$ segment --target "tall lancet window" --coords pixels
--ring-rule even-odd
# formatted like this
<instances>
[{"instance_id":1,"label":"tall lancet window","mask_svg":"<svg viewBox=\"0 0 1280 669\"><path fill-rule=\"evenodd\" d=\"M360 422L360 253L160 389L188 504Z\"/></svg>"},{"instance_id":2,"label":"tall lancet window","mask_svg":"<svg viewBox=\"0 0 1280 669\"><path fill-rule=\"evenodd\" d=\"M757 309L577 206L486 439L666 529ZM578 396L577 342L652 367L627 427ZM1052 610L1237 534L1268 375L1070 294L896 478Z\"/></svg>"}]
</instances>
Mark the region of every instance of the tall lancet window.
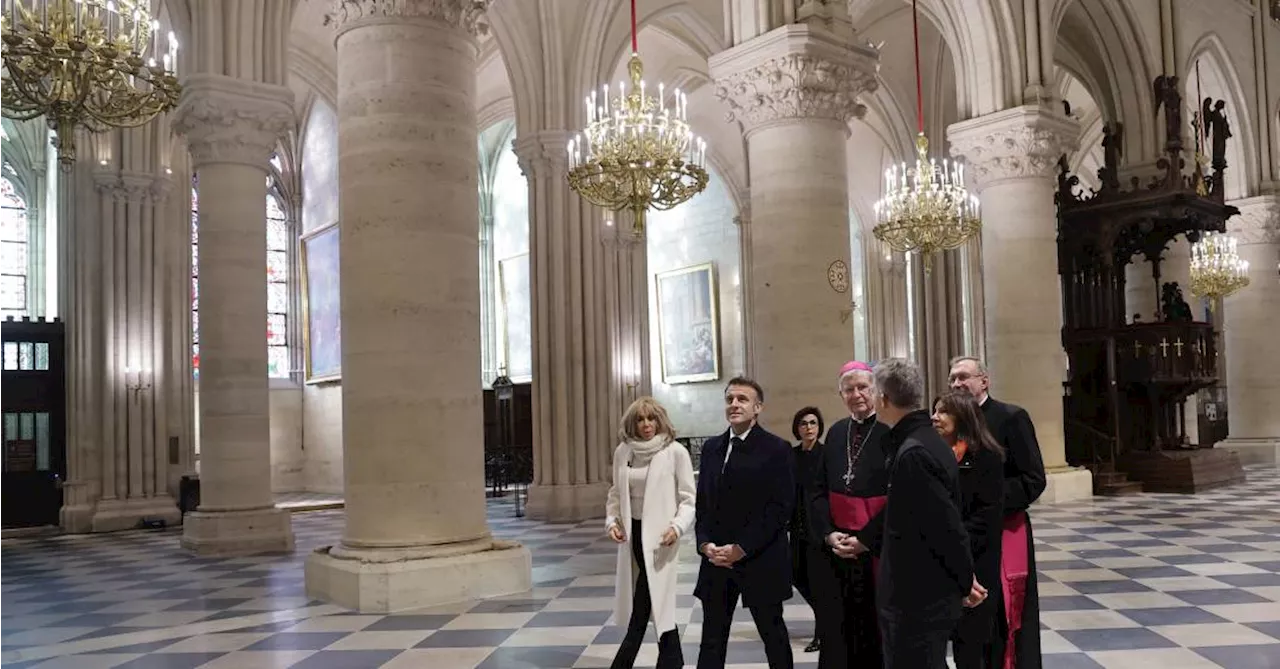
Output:
<instances>
[{"instance_id":1,"label":"tall lancet window","mask_svg":"<svg viewBox=\"0 0 1280 669\"><path fill-rule=\"evenodd\" d=\"M29 225L26 202L19 194L11 178L15 175L13 168L5 161L0 176L0 207L2 211L0 221L0 320L11 316L18 319L28 315L27 290Z\"/></svg>"},{"instance_id":2,"label":"tall lancet window","mask_svg":"<svg viewBox=\"0 0 1280 669\"><path fill-rule=\"evenodd\" d=\"M281 205L273 177L268 177L268 192L266 200L267 248L267 316L268 376L274 378L288 378L290 374L290 361L288 341L289 269L289 231L287 217Z\"/></svg>"}]
</instances>

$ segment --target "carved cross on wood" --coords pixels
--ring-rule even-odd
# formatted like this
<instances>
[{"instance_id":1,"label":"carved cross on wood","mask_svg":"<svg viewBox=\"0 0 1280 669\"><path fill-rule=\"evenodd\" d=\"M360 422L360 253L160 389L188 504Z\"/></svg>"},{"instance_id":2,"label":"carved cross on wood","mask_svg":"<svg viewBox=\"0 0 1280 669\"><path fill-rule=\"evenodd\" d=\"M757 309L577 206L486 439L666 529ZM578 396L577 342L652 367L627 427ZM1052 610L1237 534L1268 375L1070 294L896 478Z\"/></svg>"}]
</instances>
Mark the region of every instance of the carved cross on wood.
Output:
<instances>
[{"instance_id":1,"label":"carved cross on wood","mask_svg":"<svg viewBox=\"0 0 1280 669\"><path fill-rule=\"evenodd\" d=\"M1174 345L1176 352L1177 357L1182 357L1182 349L1184 345L1180 338L1175 340Z\"/></svg>"},{"instance_id":2,"label":"carved cross on wood","mask_svg":"<svg viewBox=\"0 0 1280 669\"><path fill-rule=\"evenodd\" d=\"M1170 344L1169 343L1166 338L1162 338L1161 342L1159 345L1162 351L1162 357L1167 357L1167 351Z\"/></svg>"},{"instance_id":3,"label":"carved cross on wood","mask_svg":"<svg viewBox=\"0 0 1280 669\"><path fill-rule=\"evenodd\" d=\"M1135 359L1141 358L1143 347L1141 342L1135 341L1134 346Z\"/></svg>"}]
</instances>

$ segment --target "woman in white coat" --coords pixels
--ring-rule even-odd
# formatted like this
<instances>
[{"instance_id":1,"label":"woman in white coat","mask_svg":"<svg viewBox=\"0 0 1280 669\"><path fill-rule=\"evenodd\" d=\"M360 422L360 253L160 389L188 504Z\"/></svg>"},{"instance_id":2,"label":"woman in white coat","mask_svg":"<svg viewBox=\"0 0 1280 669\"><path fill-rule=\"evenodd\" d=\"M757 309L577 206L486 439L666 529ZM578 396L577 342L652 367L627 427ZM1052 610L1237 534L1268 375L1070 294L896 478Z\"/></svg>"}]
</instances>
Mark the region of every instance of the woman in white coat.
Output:
<instances>
[{"instance_id":1,"label":"woman in white coat","mask_svg":"<svg viewBox=\"0 0 1280 669\"><path fill-rule=\"evenodd\" d=\"M623 418L620 434L622 441L614 453L613 482L607 497L607 533L618 545L614 624L628 623L627 633L611 665L613 669L632 669L651 617L659 636L658 669L683 668L683 655L675 620L679 538L691 531L694 523L696 489L690 456L684 446L674 440L676 435L664 408L650 396L633 401Z\"/></svg>"}]
</instances>

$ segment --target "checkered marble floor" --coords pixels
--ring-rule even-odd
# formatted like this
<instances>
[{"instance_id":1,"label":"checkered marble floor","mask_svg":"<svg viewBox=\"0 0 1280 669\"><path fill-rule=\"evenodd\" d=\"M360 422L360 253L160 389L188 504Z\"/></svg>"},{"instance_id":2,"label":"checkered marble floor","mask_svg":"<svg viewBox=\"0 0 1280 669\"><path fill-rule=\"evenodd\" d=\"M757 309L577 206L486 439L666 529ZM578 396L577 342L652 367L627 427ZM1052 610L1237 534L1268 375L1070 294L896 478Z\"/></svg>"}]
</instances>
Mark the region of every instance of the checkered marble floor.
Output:
<instances>
[{"instance_id":1,"label":"checkered marble floor","mask_svg":"<svg viewBox=\"0 0 1280 669\"><path fill-rule=\"evenodd\" d=\"M0 624L3 667L156 668L163 667L216 669L418 667L434 669L607 667L623 633L609 623L615 549L601 533L598 519L577 524L549 524L514 518L510 503L491 500L488 514L495 534L524 542L533 551L535 587L530 593L397 615L358 615L304 597L301 560L316 546L333 542L341 530L341 510L293 514L298 550L291 556L208 559L187 556L177 547L178 530L9 540L3 543ZM1245 484L1198 496L1160 495L1107 498L1034 510L1046 668L1280 668L1280 469L1252 468ZM691 594L697 566L692 546L683 547L679 620L689 666L696 660L701 612ZM729 654L730 667L764 667L763 650L747 613L738 611ZM812 635L812 617L797 596L786 609L800 666L814 666L815 657L798 651ZM657 649L650 638L637 666L653 666Z\"/></svg>"}]
</instances>

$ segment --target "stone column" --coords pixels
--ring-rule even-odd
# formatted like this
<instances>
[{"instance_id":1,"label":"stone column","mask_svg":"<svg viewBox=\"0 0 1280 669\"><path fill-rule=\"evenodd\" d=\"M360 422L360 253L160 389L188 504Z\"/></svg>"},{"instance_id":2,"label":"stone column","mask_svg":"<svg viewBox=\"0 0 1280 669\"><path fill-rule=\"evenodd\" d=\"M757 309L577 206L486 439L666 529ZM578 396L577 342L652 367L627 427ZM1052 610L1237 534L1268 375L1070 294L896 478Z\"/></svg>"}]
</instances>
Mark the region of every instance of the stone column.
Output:
<instances>
[{"instance_id":1,"label":"stone column","mask_svg":"<svg viewBox=\"0 0 1280 669\"><path fill-rule=\"evenodd\" d=\"M161 324L171 318L164 300L164 287L173 277L166 272L166 256L173 227L165 225L169 181L144 172L118 171L99 170L94 178L102 199L99 217L93 222L101 229L97 263L90 265L101 301L102 327L99 344L104 355L101 379L101 438L104 469L110 474L100 482L103 492L92 517L92 532L134 529L142 518L159 519L175 525L182 519L168 487L168 406L165 383L171 379L166 366L166 335Z\"/></svg>"},{"instance_id":2,"label":"stone column","mask_svg":"<svg viewBox=\"0 0 1280 669\"><path fill-rule=\"evenodd\" d=\"M175 131L186 136L200 189L200 275L201 357L199 413L201 448L201 503L184 521L183 547L201 554L221 555L293 550L293 538L288 514L275 508L271 491L266 334L265 180L269 158L278 140L295 122L289 89L210 73L188 77L174 122Z\"/></svg>"},{"instance_id":3,"label":"stone column","mask_svg":"<svg viewBox=\"0 0 1280 669\"><path fill-rule=\"evenodd\" d=\"M403 0L395 2L338 1L328 19L337 25L340 204L341 209L342 401L346 519L341 543L310 555L305 568L307 594L365 612L388 612L523 591L531 587L531 557L523 546L493 539L486 522L483 462L475 97L477 10L464 0Z\"/></svg>"},{"instance_id":4,"label":"stone column","mask_svg":"<svg viewBox=\"0 0 1280 669\"><path fill-rule=\"evenodd\" d=\"M849 204L845 148L849 121L865 112L856 97L875 88L876 53L868 47L851 47L825 30L807 25L785 25L738 45L709 59L718 98L728 106L730 118L743 124L748 147L750 174L751 253L750 257L751 331L755 374L766 394L765 426L781 436L789 434L788 418L795 407L815 404L834 416L842 413L834 378L841 364L853 355L853 326L849 314Z\"/></svg>"},{"instance_id":5,"label":"stone column","mask_svg":"<svg viewBox=\"0 0 1280 669\"><path fill-rule=\"evenodd\" d=\"M1238 452L1244 464L1280 462L1280 358L1277 354L1275 320L1280 311L1280 279L1277 275L1280 262L1280 195L1266 195L1231 202L1242 211L1227 222L1228 232L1238 239L1240 257L1250 263L1250 284L1224 300L1224 341L1225 347L1229 438L1221 444Z\"/></svg>"},{"instance_id":6,"label":"stone column","mask_svg":"<svg viewBox=\"0 0 1280 669\"><path fill-rule=\"evenodd\" d=\"M568 166L565 147L572 134L564 130L521 131L513 146L528 182L530 230L530 277L533 330L533 408L534 480L529 489L528 517L567 523L601 515L609 486L612 452L617 443L617 424L628 397L648 391L647 309L636 313L634 296L643 296L641 305L647 305L647 282L636 270L635 254L643 254L644 245L625 238L632 221L611 214L615 233L606 234L603 212L571 192L566 180ZM620 337L620 321L625 310L636 327L647 330L643 336ZM616 234L624 237L608 249L604 242Z\"/></svg>"},{"instance_id":7,"label":"stone column","mask_svg":"<svg viewBox=\"0 0 1280 669\"><path fill-rule=\"evenodd\" d=\"M1056 245L1055 170L1059 156L1077 147L1080 127L1074 121L1045 107L1024 106L957 123L947 129L952 155L966 158L980 193L983 224L982 236L986 350L984 357L990 373L993 396L1026 408L1034 422L1044 462L1050 481L1041 501L1056 502L1092 496L1091 474L1085 469L1068 467L1065 458L1062 387L1067 362L1061 340L1062 314Z\"/></svg>"}]
</instances>

